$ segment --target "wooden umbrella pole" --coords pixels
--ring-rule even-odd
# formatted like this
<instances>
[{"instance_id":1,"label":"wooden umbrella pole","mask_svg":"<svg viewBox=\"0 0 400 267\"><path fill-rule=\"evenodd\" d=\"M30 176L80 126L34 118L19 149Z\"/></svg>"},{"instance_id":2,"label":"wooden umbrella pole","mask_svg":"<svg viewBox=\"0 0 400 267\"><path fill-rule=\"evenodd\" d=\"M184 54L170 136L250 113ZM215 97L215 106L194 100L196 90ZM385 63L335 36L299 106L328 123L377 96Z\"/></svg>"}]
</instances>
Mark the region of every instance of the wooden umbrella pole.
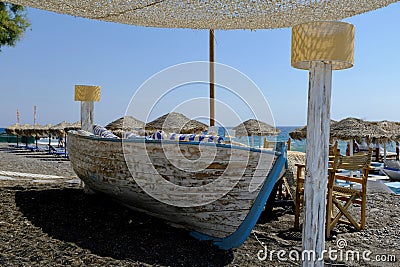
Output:
<instances>
[{"instance_id":1,"label":"wooden umbrella pole","mask_svg":"<svg viewBox=\"0 0 400 267\"><path fill-rule=\"evenodd\" d=\"M214 86L214 30L210 28L209 33L209 43L210 49L209 53L210 69L209 68L210 74L210 126L215 126L215 105Z\"/></svg>"},{"instance_id":2,"label":"wooden umbrella pole","mask_svg":"<svg viewBox=\"0 0 400 267\"><path fill-rule=\"evenodd\" d=\"M386 160L387 152L387 146L385 141L384 146L384 160Z\"/></svg>"},{"instance_id":3,"label":"wooden umbrella pole","mask_svg":"<svg viewBox=\"0 0 400 267\"><path fill-rule=\"evenodd\" d=\"M49 137L48 144L48 152L50 155L51 151L51 135L49 132L48 139Z\"/></svg>"},{"instance_id":4,"label":"wooden umbrella pole","mask_svg":"<svg viewBox=\"0 0 400 267\"><path fill-rule=\"evenodd\" d=\"M307 125L308 129L307 133L306 154L306 174L304 186L305 212L303 231L303 251L308 251L315 255L309 258L305 257L303 260L303 266L323 266L323 254L325 238L326 206L326 198L328 165L329 143L331 87L332 65L321 61L312 61L309 73L308 112Z\"/></svg>"}]
</instances>

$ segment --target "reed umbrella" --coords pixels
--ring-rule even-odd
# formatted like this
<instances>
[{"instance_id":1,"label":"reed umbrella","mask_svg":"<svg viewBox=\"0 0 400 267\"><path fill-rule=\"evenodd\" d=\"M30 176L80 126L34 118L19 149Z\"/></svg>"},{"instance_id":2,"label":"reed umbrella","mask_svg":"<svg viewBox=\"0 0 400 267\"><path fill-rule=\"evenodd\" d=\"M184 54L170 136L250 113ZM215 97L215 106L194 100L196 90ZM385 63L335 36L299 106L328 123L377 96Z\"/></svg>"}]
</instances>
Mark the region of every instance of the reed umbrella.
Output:
<instances>
[{"instance_id":1,"label":"reed umbrella","mask_svg":"<svg viewBox=\"0 0 400 267\"><path fill-rule=\"evenodd\" d=\"M383 7L395 2L395 0L370 0L314 1L293 0L279 1L275 0L269 1L232 0L224 1L129 1L125 0L103 1L65 1L43 0L8 0L7 2L74 16L133 25L166 28L216 29L265 29L290 27L305 22L327 20L339 20Z\"/></svg>"},{"instance_id":2,"label":"reed umbrella","mask_svg":"<svg viewBox=\"0 0 400 267\"><path fill-rule=\"evenodd\" d=\"M377 121L371 122L371 123L376 125L383 130L387 132L390 137L390 139L396 142L396 159L399 160L399 151L400 131L400 122L390 121L385 120L381 121ZM386 159L386 142L384 145L384 159Z\"/></svg>"},{"instance_id":3,"label":"reed umbrella","mask_svg":"<svg viewBox=\"0 0 400 267\"><path fill-rule=\"evenodd\" d=\"M16 134L20 136L24 136L27 132L26 131L28 128L29 126L30 128L29 124L18 124L20 125L16 125L14 129L15 133Z\"/></svg>"},{"instance_id":4,"label":"reed umbrella","mask_svg":"<svg viewBox=\"0 0 400 267\"><path fill-rule=\"evenodd\" d=\"M17 126L18 128L20 124L16 123L16 124L11 125L6 128L5 130L7 134L12 135L17 135L16 130Z\"/></svg>"},{"instance_id":5,"label":"reed umbrella","mask_svg":"<svg viewBox=\"0 0 400 267\"><path fill-rule=\"evenodd\" d=\"M142 121L135 118L131 116L124 116L108 124L105 128L112 131L114 134L122 138L124 133L127 132L135 132L135 131L140 129L144 129L145 123Z\"/></svg>"},{"instance_id":6,"label":"reed umbrella","mask_svg":"<svg viewBox=\"0 0 400 267\"><path fill-rule=\"evenodd\" d=\"M48 136L49 140L49 151L50 153L51 145L51 135L56 136L63 139L64 141L65 157L67 153L66 145L67 143L67 137L66 133L70 130L76 130L81 129L81 123L78 121L74 123L72 123L65 121L63 121L51 127L50 128L50 132Z\"/></svg>"},{"instance_id":7,"label":"reed umbrella","mask_svg":"<svg viewBox=\"0 0 400 267\"><path fill-rule=\"evenodd\" d=\"M8 126L5 130L7 134L11 135L15 135L17 140L17 148L19 145L19 136L16 130L20 125L21 124L17 123L15 124L14 124L10 126Z\"/></svg>"},{"instance_id":8,"label":"reed umbrella","mask_svg":"<svg viewBox=\"0 0 400 267\"><path fill-rule=\"evenodd\" d=\"M306 139L307 131L307 125L300 127L290 132L289 135L292 139L298 140L302 140ZM331 127L332 125L332 124L336 122L336 121L331 119L330 122Z\"/></svg>"},{"instance_id":9,"label":"reed umbrella","mask_svg":"<svg viewBox=\"0 0 400 267\"><path fill-rule=\"evenodd\" d=\"M38 145L37 143L40 138L46 137L49 135L51 126L52 126L51 124L43 125L34 124L32 125L26 129L27 133L27 136L31 136L35 137L35 143L37 149Z\"/></svg>"},{"instance_id":10,"label":"reed umbrella","mask_svg":"<svg viewBox=\"0 0 400 267\"><path fill-rule=\"evenodd\" d=\"M372 143L376 143L376 151L375 160L378 161L379 159L379 143L386 143L390 139L390 135L385 131L380 128L376 125L370 122L355 118L350 117L337 122L331 125L331 138L335 138L343 140L350 140L350 147L349 151L351 156L353 153L353 140L358 141L356 142L361 143L364 141L368 144Z\"/></svg>"},{"instance_id":11,"label":"reed umbrella","mask_svg":"<svg viewBox=\"0 0 400 267\"><path fill-rule=\"evenodd\" d=\"M71 123L69 122L63 121L51 127L50 128L50 134L58 136L65 136L66 132L69 130L77 130L81 128L80 122Z\"/></svg>"},{"instance_id":12,"label":"reed umbrella","mask_svg":"<svg viewBox=\"0 0 400 267\"><path fill-rule=\"evenodd\" d=\"M168 132L173 132L185 134L190 133L201 133L207 130L208 126L205 124L195 120L192 120L180 113L175 112L171 112L160 117L150 122L145 125L145 131L151 131L162 130Z\"/></svg>"},{"instance_id":13,"label":"reed umbrella","mask_svg":"<svg viewBox=\"0 0 400 267\"><path fill-rule=\"evenodd\" d=\"M274 135L279 134L280 130L264 122L254 119L250 119L234 127L233 130L235 130L237 136L248 136L257 135L261 136Z\"/></svg>"},{"instance_id":14,"label":"reed umbrella","mask_svg":"<svg viewBox=\"0 0 400 267\"><path fill-rule=\"evenodd\" d=\"M382 121L374 121L370 122L374 125L375 125L387 133L387 134L391 140L400 140L396 138L400 133L400 122L390 121L384 120Z\"/></svg>"},{"instance_id":15,"label":"reed umbrella","mask_svg":"<svg viewBox=\"0 0 400 267\"><path fill-rule=\"evenodd\" d=\"M358 142L366 141L368 143L374 142L376 141L383 142L391 138L391 135L382 129L381 129L374 124L370 122L355 118L347 118L340 121L330 120L330 137L342 140L350 140L354 139ZM294 139L301 140L306 139L307 129L307 125L302 127L298 128L289 133L290 137Z\"/></svg>"},{"instance_id":16,"label":"reed umbrella","mask_svg":"<svg viewBox=\"0 0 400 267\"><path fill-rule=\"evenodd\" d=\"M65 132L68 132L70 130L77 130L81 129L81 122L79 121L77 121L73 123L68 123L64 129L65 129Z\"/></svg>"},{"instance_id":17,"label":"reed umbrella","mask_svg":"<svg viewBox=\"0 0 400 267\"><path fill-rule=\"evenodd\" d=\"M25 125L20 125L15 128L16 135L17 134L21 136L31 137L35 137L35 142L37 148L37 140L42 137L46 137L49 134L50 130L51 124L44 125L34 124L23 124Z\"/></svg>"},{"instance_id":18,"label":"reed umbrella","mask_svg":"<svg viewBox=\"0 0 400 267\"><path fill-rule=\"evenodd\" d=\"M252 144L253 147L254 145L254 136L263 136L274 135L279 134L280 130L264 122L254 119L250 119L234 127L233 130L235 130L235 135L238 136L251 136ZM261 143L261 139L260 137L260 141Z\"/></svg>"},{"instance_id":19,"label":"reed umbrella","mask_svg":"<svg viewBox=\"0 0 400 267\"><path fill-rule=\"evenodd\" d=\"M135 118L131 116L124 116L108 124L105 128L112 131L122 130L123 131L130 131L139 129L143 129L145 124L144 122Z\"/></svg>"},{"instance_id":20,"label":"reed umbrella","mask_svg":"<svg viewBox=\"0 0 400 267\"><path fill-rule=\"evenodd\" d=\"M376 125L370 122L355 118L350 117L337 122L331 124L331 138L335 138L343 140L355 140L360 143L363 141L367 142L367 144L376 142L383 143L390 139L391 136L385 131L380 128Z\"/></svg>"}]
</instances>

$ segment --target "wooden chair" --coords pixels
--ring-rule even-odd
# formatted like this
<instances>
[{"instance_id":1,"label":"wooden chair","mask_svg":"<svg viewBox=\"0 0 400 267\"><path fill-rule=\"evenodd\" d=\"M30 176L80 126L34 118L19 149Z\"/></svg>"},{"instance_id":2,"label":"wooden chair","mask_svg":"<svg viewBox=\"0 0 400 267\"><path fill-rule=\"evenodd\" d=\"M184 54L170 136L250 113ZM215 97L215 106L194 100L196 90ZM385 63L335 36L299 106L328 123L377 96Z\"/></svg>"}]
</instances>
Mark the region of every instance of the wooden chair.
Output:
<instances>
[{"instance_id":1,"label":"wooden chair","mask_svg":"<svg viewBox=\"0 0 400 267\"><path fill-rule=\"evenodd\" d=\"M328 179L327 198L326 227L326 236L329 236L331 231L336 224L342 223L354 226L358 230L365 229L366 209L366 191L368 175L372 154L372 148L370 148L367 154L358 154L353 156L339 157L335 157L332 168L330 170ZM340 186L335 184L335 180L341 180L360 185L361 189ZM349 212L349 207L353 204L358 204L361 209L359 220ZM353 172L360 171L360 177L351 177L335 172L339 169L344 169ZM341 219L344 215L345 220Z\"/></svg>"},{"instance_id":2,"label":"wooden chair","mask_svg":"<svg viewBox=\"0 0 400 267\"><path fill-rule=\"evenodd\" d=\"M295 217L294 228L296 229L300 229L300 211L304 201L304 187L305 169L305 165L303 164L296 164L297 169L296 180L296 190L294 203L295 205ZM340 156L340 151L338 148L338 142L336 141L333 146L329 146L329 166L330 164L331 166L335 156Z\"/></svg>"}]
</instances>

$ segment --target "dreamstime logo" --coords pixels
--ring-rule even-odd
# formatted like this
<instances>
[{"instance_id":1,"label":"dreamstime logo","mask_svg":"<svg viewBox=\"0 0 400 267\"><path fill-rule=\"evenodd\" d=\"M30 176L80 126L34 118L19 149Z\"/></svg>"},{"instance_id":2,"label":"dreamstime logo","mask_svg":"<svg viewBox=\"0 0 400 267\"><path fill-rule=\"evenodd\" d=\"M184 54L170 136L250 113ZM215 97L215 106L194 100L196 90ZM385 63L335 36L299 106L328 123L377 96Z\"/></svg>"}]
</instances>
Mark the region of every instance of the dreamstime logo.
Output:
<instances>
[{"instance_id":1,"label":"dreamstime logo","mask_svg":"<svg viewBox=\"0 0 400 267\"><path fill-rule=\"evenodd\" d=\"M122 144L125 160L132 176L135 181L147 194L160 201L173 206L184 207L201 206L218 200L234 188L240 182L240 190L247 190L252 193L260 188L271 168L273 160L274 153L254 153L250 149L220 145L216 136L181 136L176 133L180 130L190 126L191 122L183 121L174 121L173 112L184 113L188 111L197 113L190 119L209 119L208 111L210 99L197 93L199 86L209 84L209 62L190 62L169 67L151 77L136 90L126 110L126 116L145 117L146 121L172 103L173 107L168 109L169 115L162 124L163 131L158 133L157 139L162 141L146 141L140 142L124 139ZM224 128L228 128L218 118L218 113L238 124L251 117L268 123L274 126L274 120L268 104L260 90L247 76L235 69L225 65L214 63L215 75L215 84L218 90L229 96L227 99L218 98L216 102L217 116L217 124ZM241 114L241 105L247 110L247 114ZM176 142L181 138L192 142ZM191 97L189 89L194 93Z\"/></svg>"},{"instance_id":2,"label":"dreamstime logo","mask_svg":"<svg viewBox=\"0 0 400 267\"><path fill-rule=\"evenodd\" d=\"M329 247L326 251L325 248L320 255L317 255L316 251L310 250L306 250L300 251L293 249L288 251L286 250L269 250L264 242L260 241L258 237L254 234L255 238L260 244L264 248L259 250L257 254L257 258L261 261L272 261L276 260L281 261L297 261L297 262L306 260L311 261L321 261L325 259L329 259L331 261L347 262L362 261L389 262L396 262L396 255L390 254L378 254L372 255L372 251L366 250L361 251L352 249L346 249L347 245L347 240L343 239L338 239L336 242L336 248Z\"/></svg>"}]
</instances>

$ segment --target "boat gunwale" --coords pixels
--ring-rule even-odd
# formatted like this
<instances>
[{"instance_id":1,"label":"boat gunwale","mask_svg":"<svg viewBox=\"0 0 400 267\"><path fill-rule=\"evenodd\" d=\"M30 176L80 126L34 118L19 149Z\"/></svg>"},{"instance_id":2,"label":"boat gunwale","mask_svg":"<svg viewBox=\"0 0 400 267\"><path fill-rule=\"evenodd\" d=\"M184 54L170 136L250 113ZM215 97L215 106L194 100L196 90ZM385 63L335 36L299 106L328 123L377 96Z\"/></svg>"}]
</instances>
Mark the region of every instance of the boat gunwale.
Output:
<instances>
[{"instance_id":1,"label":"boat gunwale","mask_svg":"<svg viewBox=\"0 0 400 267\"><path fill-rule=\"evenodd\" d=\"M125 143L123 142L134 143L155 143L153 144L161 143L168 144L191 145L195 145L214 146L224 148L236 149L254 152L261 153L265 153L277 156L279 156L283 153L279 149L279 144L285 142L277 142L277 148L274 150L265 150L257 148L251 147L246 147L238 146L230 144L220 144L211 142L189 141L185 141L163 140L151 140L143 138L132 138L128 139L112 138L106 138L98 136L85 136L78 133L68 132L68 135L73 135L80 138L87 139L95 141L107 141Z\"/></svg>"}]
</instances>

